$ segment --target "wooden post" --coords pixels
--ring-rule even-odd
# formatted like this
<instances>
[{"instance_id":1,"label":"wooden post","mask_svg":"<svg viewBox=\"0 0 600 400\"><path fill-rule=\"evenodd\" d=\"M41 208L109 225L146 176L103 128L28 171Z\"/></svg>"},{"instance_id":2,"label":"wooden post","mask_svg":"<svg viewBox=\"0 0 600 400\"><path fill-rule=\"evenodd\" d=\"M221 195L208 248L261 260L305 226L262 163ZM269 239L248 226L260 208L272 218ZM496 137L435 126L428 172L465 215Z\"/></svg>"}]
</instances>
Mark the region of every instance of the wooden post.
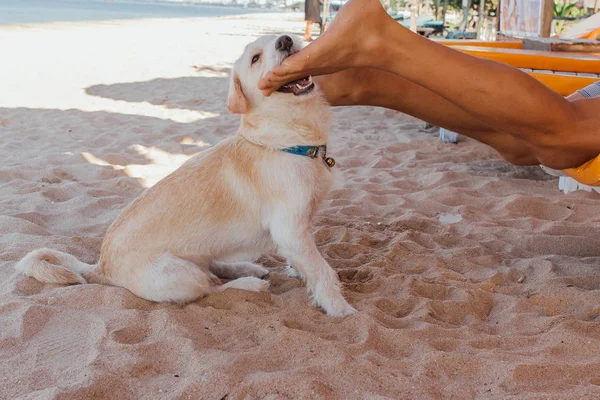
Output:
<instances>
[{"instance_id":1,"label":"wooden post","mask_svg":"<svg viewBox=\"0 0 600 400\"><path fill-rule=\"evenodd\" d=\"M553 0L542 0L542 11L540 28L539 37L550 37L552 25L553 13Z\"/></svg>"},{"instance_id":2,"label":"wooden post","mask_svg":"<svg viewBox=\"0 0 600 400\"><path fill-rule=\"evenodd\" d=\"M502 0L498 0L498 4L496 12L496 34L500 33L501 21L500 16L501 18L501 12Z\"/></svg>"}]
</instances>

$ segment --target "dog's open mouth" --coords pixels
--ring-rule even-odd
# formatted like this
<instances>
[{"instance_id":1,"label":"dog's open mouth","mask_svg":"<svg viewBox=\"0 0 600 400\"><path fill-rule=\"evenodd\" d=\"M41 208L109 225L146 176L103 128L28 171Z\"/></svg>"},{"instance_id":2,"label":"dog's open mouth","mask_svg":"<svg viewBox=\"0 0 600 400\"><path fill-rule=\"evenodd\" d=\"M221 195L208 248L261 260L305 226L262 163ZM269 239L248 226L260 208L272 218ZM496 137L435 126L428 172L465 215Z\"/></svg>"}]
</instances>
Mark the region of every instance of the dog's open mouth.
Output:
<instances>
[{"instance_id":1,"label":"dog's open mouth","mask_svg":"<svg viewBox=\"0 0 600 400\"><path fill-rule=\"evenodd\" d=\"M291 93L297 96L308 93L312 91L314 87L314 83L311 77L305 77L289 83L279 88L277 92L286 93Z\"/></svg>"}]
</instances>

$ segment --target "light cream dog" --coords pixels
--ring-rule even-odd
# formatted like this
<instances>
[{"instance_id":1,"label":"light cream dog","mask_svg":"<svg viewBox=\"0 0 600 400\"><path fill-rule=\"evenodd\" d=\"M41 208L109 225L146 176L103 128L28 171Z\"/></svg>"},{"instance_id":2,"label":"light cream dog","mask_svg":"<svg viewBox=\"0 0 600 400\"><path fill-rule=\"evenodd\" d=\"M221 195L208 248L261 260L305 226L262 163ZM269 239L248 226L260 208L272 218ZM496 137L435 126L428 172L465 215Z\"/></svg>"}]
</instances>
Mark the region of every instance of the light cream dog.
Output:
<instances>
[{"instance_id":1,"label":"light cream dog","mask_svg":"<svg viewBox=\"0 0 600 400\"><path fill-rule=\"evenodd\" d=\"M268 289L268 282L261 279L269 270L252 262L262 255L276 251L288 259L294 271L304 278L316 304L330 316L346 316L356 311L344 298L337 275L320 254L313 238L311 218L332 183L331 173L319 146L319 154L290 154L290 147L327 145L330 111L311 79L305 78L287 85L269 97L264 97L257 87L259 81L270 69L301 48L301 40L287 36L266 36L250 44L233 66L227 108L242 116L238 133L192 158L148 190L127 206L107 230L102 246L98 265L84 264L71 255L48 249L35 250L24 257L14 268L43 282L73 284L89 281L124 287L138 296L151 301L189 302L213 292L233 288L257 291ZM218 277L234 279L221 286Z\"/></svg>"}]
</instances>

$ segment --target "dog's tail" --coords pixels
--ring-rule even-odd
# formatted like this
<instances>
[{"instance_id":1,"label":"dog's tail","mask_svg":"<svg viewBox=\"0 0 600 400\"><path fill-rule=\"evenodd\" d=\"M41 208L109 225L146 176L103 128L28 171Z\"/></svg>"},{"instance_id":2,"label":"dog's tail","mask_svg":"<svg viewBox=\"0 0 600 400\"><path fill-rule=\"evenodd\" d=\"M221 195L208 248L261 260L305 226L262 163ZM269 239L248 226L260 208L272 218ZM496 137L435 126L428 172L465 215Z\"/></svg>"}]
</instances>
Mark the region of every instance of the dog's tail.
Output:
<instances>
[{"instance_id":1,"label":"dog's tail","mask_svg":"<svg viewBox=\"0 0 600 400\"><path fill-rule=\"evenodd\" d=\"M96 275L97 265L92 265L81 262L73 256L62 252L45 248L41 248L33 251L29 253L14 266L16 270L26 275L34 278L42 282L48 283L71 284L86 283Z\"/></svg>"}]
</instances>

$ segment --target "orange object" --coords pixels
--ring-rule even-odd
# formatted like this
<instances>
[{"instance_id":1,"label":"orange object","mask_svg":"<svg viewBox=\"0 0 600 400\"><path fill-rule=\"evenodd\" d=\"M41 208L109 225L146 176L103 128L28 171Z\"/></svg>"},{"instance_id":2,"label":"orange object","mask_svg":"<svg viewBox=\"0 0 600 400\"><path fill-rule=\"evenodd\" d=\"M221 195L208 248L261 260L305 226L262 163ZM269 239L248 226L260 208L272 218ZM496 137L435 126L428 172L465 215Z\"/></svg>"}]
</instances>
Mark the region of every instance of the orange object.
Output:
<instances>
[{"instance_id":1,"label":"orange object","mask_svg":"<svg viewBox=\"0 0 600 400\"><path fill-rule=\"evenodd\" d=\"M600 80L600 78L586 77L581 76L565 75L559 73L551 74L544 73L528 72L528 74L561 95L566 96L570 95L579 90Z\"/></svg>"},{"instance_id":2,"label":"orange object","mask_svg":"<svg viewBox=\"0 0 600 400\"><path fill-rule=\"evenodd\" d=\"M595 158L591 160L576 168L568 169L563 170L563 172L580 183L590 186L600 186L600 155Z\"/></svg>"},{"instance_id":3,"label":"orange object","mask_svg":"<svg viewBox=\"0 0 600 400\"><path fill-rule=\"evenodd\" d=\"M600 28L597 28L591 32L587 36L583 37L589 39L594 40L600 40Z\"/></svg>"},{"instance_id":4,"label":"orange object","mask_svg":"<svg viewBox=\"0 0 600 400\"><path fill-rule=\"evenodd\" d=\"M524 68L540 70L548 70L562 72L589 73L600 74L600 55L588 53L578 53L556 52L499 48L482 47L472 46L453 46L454 49L476 57L494 60L500 62L519 68Z\"/></svg>"}]
</instances>

